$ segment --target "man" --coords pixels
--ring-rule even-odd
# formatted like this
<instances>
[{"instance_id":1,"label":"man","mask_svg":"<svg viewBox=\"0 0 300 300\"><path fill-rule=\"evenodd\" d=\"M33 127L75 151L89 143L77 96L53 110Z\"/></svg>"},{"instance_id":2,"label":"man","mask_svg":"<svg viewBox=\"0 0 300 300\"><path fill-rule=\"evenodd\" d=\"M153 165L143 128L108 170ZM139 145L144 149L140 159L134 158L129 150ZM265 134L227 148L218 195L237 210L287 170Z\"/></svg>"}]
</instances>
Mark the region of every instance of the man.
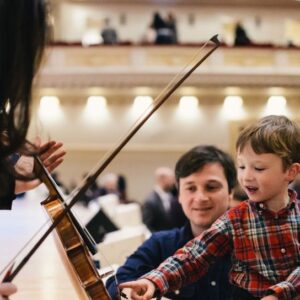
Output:
<instances>
[{"instance_id":1,"label":"man","mask_svg":"<svg viewBox=\"0 0 300 300\"><path fill-rule=\"evenodd\" d=\"M106 285L109 293L113 299L117 299L118 291L117 284L137 279L157 266L178 249L210 227L214 221L224 213L228 208L232 190L236 183L236 172L234 162L230 156L217 148L213 146L197 146L184 154L178 161L175 168L176 183L177 183L179 195L179 201L182 206L184 212L189 221L186 225L180 228L155 233L136 250L118 270L116 276L118 281L116 284L114 276L108 279ZM225 300L230 299L231 287L228 280L228 274L230 266L230 262L229 255L218 260L216 264L210 268L208 273L202 279L179 290L165 295L168 298L179 300L187 299L192 300Z\"/></svg>"}]
</instances>

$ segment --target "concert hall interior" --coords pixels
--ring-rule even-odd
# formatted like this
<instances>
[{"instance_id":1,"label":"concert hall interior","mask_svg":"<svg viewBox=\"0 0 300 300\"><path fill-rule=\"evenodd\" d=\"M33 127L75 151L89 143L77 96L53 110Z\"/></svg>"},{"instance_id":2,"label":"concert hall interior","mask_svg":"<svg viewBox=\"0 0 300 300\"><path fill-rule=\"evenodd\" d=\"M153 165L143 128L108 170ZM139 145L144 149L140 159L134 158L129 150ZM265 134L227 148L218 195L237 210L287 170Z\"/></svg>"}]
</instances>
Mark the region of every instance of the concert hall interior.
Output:
<instances>
[{"instance_id":1,"label":"concert hall interior","mask_svg":"<svg viewBox=\"0 0 300 300\"><path fill-rule=\"evenodd\" d=\"M33 142L38 135L43 141L54 140L62 142L66 151L64 161L52 175L67 203L78 188L128 135L145 114L163 98L180 78L199 60L216 46L215 35L219 42L216 48L209 56L181 85L176 88L124 146L90 186L89 191L73 206L72 211L82 226L87 226L95 240L98 251L92 258L100 265L100 274L116 269L152 233L143 222L142 207L146 198L154 188L157 168L164 167L174 170L176 161L184 152L199 144L214 145L235 156L235 142L240 131L247 125L265 115L280 114L300 122L300 1L292 0L48 0L48 29L51 39L46 48L42 63L34 82L33 101L28 139ZM81 292L77 292L75 280L70 278L56 234L51 234L45 241L14 280L19 291L9 298L15 300L65 300L88 299ZM0 265L1 271L16 255L19 262L51 223L40 204L47 197L48 189L43 185L16 197L11 211L0 211L1 245ZM167 24L168 28L154 28L154 17L157 12ZM236 36L237 23L243 28L243 37Z\"/></svg>"}]
</instances>

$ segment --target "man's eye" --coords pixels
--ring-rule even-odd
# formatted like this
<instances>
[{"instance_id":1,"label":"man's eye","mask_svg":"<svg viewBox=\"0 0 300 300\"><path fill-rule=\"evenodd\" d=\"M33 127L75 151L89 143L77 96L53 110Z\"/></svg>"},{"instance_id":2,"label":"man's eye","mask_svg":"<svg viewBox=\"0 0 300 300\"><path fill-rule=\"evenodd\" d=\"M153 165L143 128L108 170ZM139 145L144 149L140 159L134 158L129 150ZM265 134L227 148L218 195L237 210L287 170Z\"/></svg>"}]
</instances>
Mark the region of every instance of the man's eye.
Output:
<instances>
[{"instance_id":1,"label":"man's eye","mask_svg":"<svg viewBox=\"0 0 300 300\"><path fill-rule=\"evenodd\" d=\"M218 189L221 187L219 186L207 186L207 190L209 191L213 191Z\"/></svg>"},{"instance_id":2,"label":"man's eye","mask_svg":"<svg viewBox=\"0 0 300 300\"><path fill-rule=\"evenodd\" d=\"M191 186L192 187L188 187L187 190L191 192L193 192L197 189L196 188Z\"/></svg>"}]
</instances>

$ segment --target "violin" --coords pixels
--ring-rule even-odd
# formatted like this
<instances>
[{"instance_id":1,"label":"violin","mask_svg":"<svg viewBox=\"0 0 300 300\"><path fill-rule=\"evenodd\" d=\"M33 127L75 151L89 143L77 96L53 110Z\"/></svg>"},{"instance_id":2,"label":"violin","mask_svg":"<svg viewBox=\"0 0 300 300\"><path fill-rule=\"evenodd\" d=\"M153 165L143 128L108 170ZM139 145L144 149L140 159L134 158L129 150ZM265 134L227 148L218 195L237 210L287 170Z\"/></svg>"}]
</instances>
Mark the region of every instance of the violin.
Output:
<instances>
[{"instance_id":1,"label":"violin","mask_svg":"<svg viewBox=\"0 0 300 300\"><path fill-rule=\"evenodd\" d=\"M109 300L110 298L106 290L100 275L94 265L91 254L95 254L96 248L95 244L87 232L81 227L72 213L71 209L76 202L80 199L91 185L95 182L97 178L123 148L152 115L174 92L220 45L217 35L211 38L200 50L204 49L209 42L213 45L200 59L196 55L193 59L191 66L186 73L177 75L155 100L153 106L144 113L125 137L121 141L107 156L84 181L81 186L71 196L69 201L65 201L62 196L53 179L37 155L34 155L35 165L35 173L47 187L49 191L49 196L42 203L52 221L52 223L43 235L15 268L6 276L5 281L11 282L47 237L55 228L68 261L75 275L78 285L87 299L96 300Z\"/></svg>"}]
</instances>

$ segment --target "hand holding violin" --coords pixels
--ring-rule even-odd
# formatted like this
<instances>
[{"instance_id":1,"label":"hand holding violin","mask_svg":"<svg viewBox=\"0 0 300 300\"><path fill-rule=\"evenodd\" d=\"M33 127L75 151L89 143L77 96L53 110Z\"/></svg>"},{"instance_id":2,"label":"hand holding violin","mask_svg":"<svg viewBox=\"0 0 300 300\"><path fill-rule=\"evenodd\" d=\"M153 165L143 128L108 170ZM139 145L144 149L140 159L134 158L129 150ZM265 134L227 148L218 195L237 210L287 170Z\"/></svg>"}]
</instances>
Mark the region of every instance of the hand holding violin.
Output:
<instances>
[{"instance_id":1,"label":"hand holding violin","mask_svg":"<svg viewBox=\"0 0 300 300\"><path fill-rule=\"evenodd\" d=\"M54 141L50 141L45 143L39 147L39 151L40 157L43 163L46 167L49 172L53 171L56 168L63 162L63 158L66 153L62 148L63 144L59 142ZM23 175L28 176L32 176L33 167L34 163L33 157L27 156L21 156L17 162L15 166L17 172ZM36 187L41 183L39 179L35 179L30 181L26 181L16 180L16 184L15 191L16 194L20 193L25 192Z\"/></svg>"}]
</instances>

